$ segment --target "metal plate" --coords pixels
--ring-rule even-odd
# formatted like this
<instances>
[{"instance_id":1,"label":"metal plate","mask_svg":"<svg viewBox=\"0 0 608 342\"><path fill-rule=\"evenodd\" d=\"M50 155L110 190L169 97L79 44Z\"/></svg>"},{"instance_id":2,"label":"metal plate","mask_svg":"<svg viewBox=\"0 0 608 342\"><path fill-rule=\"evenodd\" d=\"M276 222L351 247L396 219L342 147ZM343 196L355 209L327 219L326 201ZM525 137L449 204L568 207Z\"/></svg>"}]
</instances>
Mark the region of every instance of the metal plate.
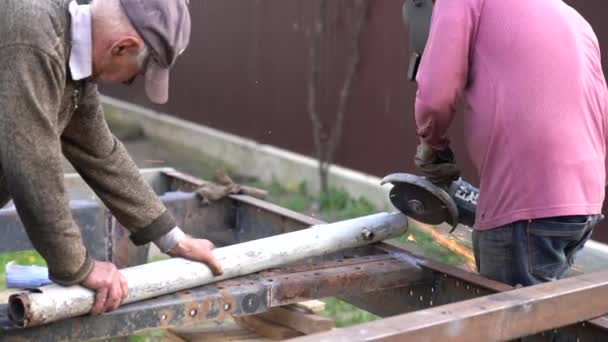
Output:
<instances>
[{"instance_id":1,"label":"metal plate","mask_svg":"<svg viewBox=\"0 0 608 342\"><path fill-rule=\"evenodd\" d=\"M458 210L456 205L447 192L424 178L415 175L403 173L388 175L383 179L382 184L391 183L395 186L390 190L390 200L396 208L406 215L418 221L428 224L436 225L446 222L453 226L458 223Z\"/></svg>"}]
</instances>

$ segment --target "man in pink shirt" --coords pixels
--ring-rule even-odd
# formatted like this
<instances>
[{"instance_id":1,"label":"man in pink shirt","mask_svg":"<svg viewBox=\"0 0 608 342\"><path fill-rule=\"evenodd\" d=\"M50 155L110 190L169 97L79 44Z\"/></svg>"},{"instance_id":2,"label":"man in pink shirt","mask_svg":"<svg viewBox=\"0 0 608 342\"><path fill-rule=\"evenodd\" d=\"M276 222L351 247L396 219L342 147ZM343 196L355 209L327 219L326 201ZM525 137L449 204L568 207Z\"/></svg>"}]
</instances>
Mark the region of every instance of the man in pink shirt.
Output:
<instances>
[{"instance_id":1,"label":"man in pink shirt","mask_svg":"<svg viewBox=\"0 0 608 342\"><path fill-rule=\"evenodd\" d=\"M415 108L418 135L421 141L415 160L421 173L437 184L447 184L459 176L446 132L459 108L464 108L465 134L468 151L480 175L480 194L473 237L477 266L482 275L508 284L525 286L558 279L564 276L572 264L576 252L581 249L600 220L606 182L606 141L608 93L602 69L599 45L592 28L580 14L561 0L436 0L428 39L417 75L418 89Z\"/></svg>"}]
</instances>

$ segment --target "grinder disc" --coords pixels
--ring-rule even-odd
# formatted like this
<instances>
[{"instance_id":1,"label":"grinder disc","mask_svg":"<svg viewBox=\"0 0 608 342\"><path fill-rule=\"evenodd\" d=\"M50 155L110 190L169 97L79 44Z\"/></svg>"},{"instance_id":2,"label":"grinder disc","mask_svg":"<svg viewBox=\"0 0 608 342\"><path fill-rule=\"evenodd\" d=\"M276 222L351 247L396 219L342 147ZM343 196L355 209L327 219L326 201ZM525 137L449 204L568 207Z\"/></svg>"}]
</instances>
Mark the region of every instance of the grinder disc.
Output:
<instances>
[{"instance_id":1,"label":"grinder disc","mask_svg":"<svg viewBox=\"0 0 608 342\"><path fill-rule=\"evenodd\" d=\"M458 225L458 210L456 204L446 191L432 183L423 177L405 173L399 173L386 176L383 180L381 184L391 183L394 185L390 192L390 199L393 205L400 211L406 215L420 222L433 225L437 225L446 222L452 226Z\"/></svg>"}]
</instances>

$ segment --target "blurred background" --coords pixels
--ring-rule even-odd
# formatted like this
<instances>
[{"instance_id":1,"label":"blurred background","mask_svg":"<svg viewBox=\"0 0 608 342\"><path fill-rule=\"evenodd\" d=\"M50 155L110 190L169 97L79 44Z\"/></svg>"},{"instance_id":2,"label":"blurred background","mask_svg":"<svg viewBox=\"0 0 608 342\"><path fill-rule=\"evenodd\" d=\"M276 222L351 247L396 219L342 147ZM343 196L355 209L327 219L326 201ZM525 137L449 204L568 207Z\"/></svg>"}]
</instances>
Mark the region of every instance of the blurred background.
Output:
<instances>
[{"instance_id":1,"label":"blurred background","mask_svg":"<svg viewBox=\"0 0 608 342\"><path fill-rule=\"evenodd\" d=\"M190 2L193 24L191 44L171 74L171 92L169 104L154 107L146 98L141 85L102 87L104 94L210 127L316 158L329 150L336 151L330 162L379 177L395 172L415 172L412 161L416 146L413 109L416 86L406 78L409 59L408 38L401 12L403 0L247 0L198 0ZM566 0L594 26L602 48L608 44L608 23L601 21L607 2L600 0ZM465 179L478 185L478 177L467 155L463 140L462 117L457 116L449 134ZM604 221L594 234L594 239L608 242L608 222Z\"/></svg>"}]
</instances>

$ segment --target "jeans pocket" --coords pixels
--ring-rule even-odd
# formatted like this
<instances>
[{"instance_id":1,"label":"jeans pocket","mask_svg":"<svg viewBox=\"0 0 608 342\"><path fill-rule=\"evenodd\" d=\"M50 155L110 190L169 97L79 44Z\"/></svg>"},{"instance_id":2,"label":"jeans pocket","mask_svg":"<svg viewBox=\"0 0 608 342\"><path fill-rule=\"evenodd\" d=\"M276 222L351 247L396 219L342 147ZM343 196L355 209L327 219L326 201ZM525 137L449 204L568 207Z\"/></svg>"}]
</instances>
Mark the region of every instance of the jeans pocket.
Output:
<instances>
[{"instance_id":1,"label":"jeans pocket","mask_svg":"<svg viewBox=\"0 0 608 342\"><path fill-rule=\"evenodd\" d=\"M583 219L564 218L542 219L530 221L528 225L528 250L530 273L539 278L545 281L549 281L562 278L572 265L573 261L573 255L572 251L579 249L586 241L591 220L583 216Z\"/></svg>"}]
</instances>

